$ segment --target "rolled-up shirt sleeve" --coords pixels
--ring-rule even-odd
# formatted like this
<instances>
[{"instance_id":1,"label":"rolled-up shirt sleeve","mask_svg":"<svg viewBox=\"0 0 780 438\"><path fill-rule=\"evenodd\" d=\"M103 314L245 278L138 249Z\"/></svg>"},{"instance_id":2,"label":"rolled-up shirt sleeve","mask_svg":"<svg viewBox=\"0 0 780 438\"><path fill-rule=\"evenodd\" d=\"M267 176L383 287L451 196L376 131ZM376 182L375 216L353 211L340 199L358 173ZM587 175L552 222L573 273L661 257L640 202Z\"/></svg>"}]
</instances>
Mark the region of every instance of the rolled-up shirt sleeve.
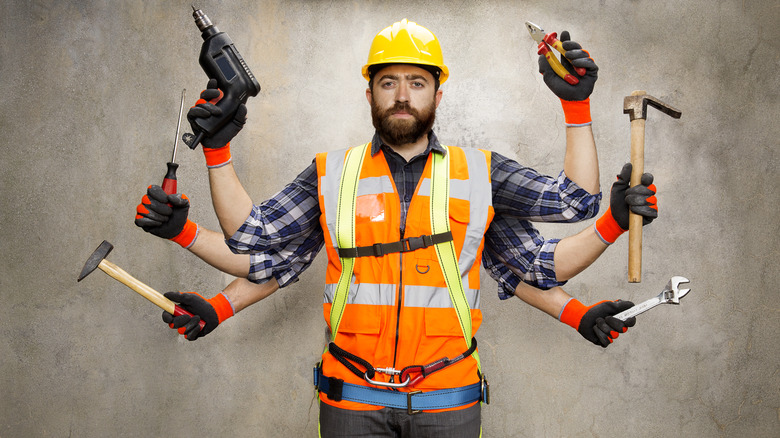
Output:
<instances>
[{"instance_id":1,"label":"rolled-up shirt sleeve","mask_svg":"<svg viewBox=\"0 0 780 438\"><path fill-rule=\"evenodd\" d=\"M552 222L576 222L594 217L598 212L601 199L601 192L594 194L589 193L567 177L563 171L555 178L543 175L534 170L494 152L492 156L491 174L493 194L493 204L496 214L507 214L531 221Z\"/></svg>"},{"instance_id":2,"label":"rolled-up shirt sleeve","mask_svg":"<svg viewBox=\"0 0 780 438\"><path fill-rule=\"evenodd\" d=\"M495 217L485 236L485 249L483 253L483 265L487 271L499 284L498 296L502 299L506 299L512 296L517 285L521 281L542 289L547 289L565 284L565 281L558 281L556 276L554 262L554 252L559 239L546 239L527 221L521 220L511 216L504 215Z\"/></svg>"},{"instance_id":3,"label":"rolled-up shirt sleeve","mask_svg":"<svg viewBox=\"0 0 780 438\"><path fill-rule=\"evenodd\" d=\"M555 178L543 175L497 153L492 153L492 165L493 202L495 216L485 236L485 249L483 253L483 265L487 271L499 284L499 298L506 299L514 295L514 290L520 281L544 289L565 284L556 279L554 260L554 251L560 239L545 239L530 221L572 223L594 217L598 212L602 193L590 194L567 177L563 171Z\"/></svg>"},{"instance_id":4,"label":"rolled-up shirt sleeve","mask_svg":"<svg viewBox=\"0 0 780 438\"><path fill-rule=\"evenodd\" d=\"M310 265L324 244L323 233L319 221L320 211L318 201L316 165L312 163L292 182L268 200L258 205L254 205L247 220L227 242L234 253L250 254L250 270L248 279L256 283L263 283L275 277L281 288L296 281L298 276Z\"/></svg>"}]
</instances>

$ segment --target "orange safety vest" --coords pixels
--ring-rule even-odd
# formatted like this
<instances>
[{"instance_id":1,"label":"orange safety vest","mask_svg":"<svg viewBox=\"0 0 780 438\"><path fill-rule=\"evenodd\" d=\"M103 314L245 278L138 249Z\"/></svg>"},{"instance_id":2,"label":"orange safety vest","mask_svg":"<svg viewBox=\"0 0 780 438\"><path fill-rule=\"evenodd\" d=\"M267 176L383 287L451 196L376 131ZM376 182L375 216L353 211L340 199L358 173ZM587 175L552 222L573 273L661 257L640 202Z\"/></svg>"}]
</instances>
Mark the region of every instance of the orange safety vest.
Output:
<instances>
[{"instance_id":1,"label":"orange safety vest","mask_svg":"<svg viewBox=\"0 0 780 438\"><path fill-rule=\"evenodd\" d=\"M378 368L392 367L399 370L411 365L426 365L445 357L454 358L468 349L433 246L411 252L386 254L380 257L369 256L355 258L352 282L334 343L342 349L363 359ZM464 288L471 313L473 333L477 331L482 320L480 305L480 266L485 233L493 217L492 196L490 177L490 152L478 149L447 147L450 157L449 222ZM400 241L400 199L383 151L371 156L370 145L359 174L355 210L356 247ZM347 149L317 155L316 160L321 224L328 258L323 309L325 319L330 327L329 316L341 270L335 235L339 190ZM431 235L430 197L432 156L441 152L432 152L410 203L406 218L405 237ZM426 377L415 386L403 387L400 391L428 391L459 387L477 383L480 379L475 358L469 357ZM323 374L354 384L370 386L325 351L321 364ZM343 400L336 402L320 394L322 402L351 410L373 410L381 407ZM391 377L377 373L374 380L388 382Z\"/></svg>"}]
</instances>

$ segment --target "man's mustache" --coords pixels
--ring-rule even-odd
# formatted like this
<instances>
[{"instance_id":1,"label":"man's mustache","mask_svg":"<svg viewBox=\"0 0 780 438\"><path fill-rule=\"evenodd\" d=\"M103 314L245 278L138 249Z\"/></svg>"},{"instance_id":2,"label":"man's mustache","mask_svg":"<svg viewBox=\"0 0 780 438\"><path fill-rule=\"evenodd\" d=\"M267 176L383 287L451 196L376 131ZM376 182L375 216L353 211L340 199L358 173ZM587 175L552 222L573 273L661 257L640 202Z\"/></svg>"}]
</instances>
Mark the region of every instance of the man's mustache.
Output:
<instances>
[{"instance_id":1,"label":"man's mustache","mask_svg":"<svg viewBox=\"0 0 780 438\"><path fill-rule=\"evenodd\" d=\"M420 117L418 111L413 108L406 102L396 102L396 104L385 113L388 114L394 114L401 111L405 112L416 117Z\"/></svg>"}]
</instances>

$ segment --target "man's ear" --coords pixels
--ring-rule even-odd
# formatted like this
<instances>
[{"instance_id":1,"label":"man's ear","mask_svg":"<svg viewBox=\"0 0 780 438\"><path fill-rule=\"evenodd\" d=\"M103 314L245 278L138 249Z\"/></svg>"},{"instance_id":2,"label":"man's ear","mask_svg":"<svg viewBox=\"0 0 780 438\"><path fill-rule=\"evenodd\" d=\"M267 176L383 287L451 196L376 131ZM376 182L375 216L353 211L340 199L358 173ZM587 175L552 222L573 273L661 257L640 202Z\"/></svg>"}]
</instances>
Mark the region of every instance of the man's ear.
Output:
<instances>
[{"instance_id":1,"label":"man's ear","mask_svg":"<svg viewBox=\"0 0 780 438\"><path fill-rule=\"evenodd\" d=\"M372 102L373 98L371 89L370 87L366 89L366 97L369 104L371 105L373 104Z\"/></svg>"},{"instance_id":2,"label":"man's ear","mask_svg":"<svg viewBox=\"0 0 780 438\"><path fill-rule=\"evenodd\" d=\"M438 108L443 96L443 91L440 89L436 91L435 96L435 107Z\"/></svg>"}]
</instances>

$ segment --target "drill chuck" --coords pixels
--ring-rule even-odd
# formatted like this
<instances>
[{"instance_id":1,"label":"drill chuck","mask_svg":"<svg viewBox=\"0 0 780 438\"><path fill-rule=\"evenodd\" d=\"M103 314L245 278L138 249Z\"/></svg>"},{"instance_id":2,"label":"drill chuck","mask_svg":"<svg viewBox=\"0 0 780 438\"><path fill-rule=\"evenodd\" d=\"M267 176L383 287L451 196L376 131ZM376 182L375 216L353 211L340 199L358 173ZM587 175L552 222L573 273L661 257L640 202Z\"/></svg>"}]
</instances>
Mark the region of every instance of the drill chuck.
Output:
<instances>
[{"instance_id":1,"label":"drill chuck","mask_svg":"<svg viewBox=\"0 0 780 438\"><path fill-rule=\"evenodd\" d=\"M195 20L195 22L201 32L203 32L209 28L213 27L213 24L206 14L202 12L203 11L192 6L193 12L193 17Z\"/></svg>"}]
</instances>

